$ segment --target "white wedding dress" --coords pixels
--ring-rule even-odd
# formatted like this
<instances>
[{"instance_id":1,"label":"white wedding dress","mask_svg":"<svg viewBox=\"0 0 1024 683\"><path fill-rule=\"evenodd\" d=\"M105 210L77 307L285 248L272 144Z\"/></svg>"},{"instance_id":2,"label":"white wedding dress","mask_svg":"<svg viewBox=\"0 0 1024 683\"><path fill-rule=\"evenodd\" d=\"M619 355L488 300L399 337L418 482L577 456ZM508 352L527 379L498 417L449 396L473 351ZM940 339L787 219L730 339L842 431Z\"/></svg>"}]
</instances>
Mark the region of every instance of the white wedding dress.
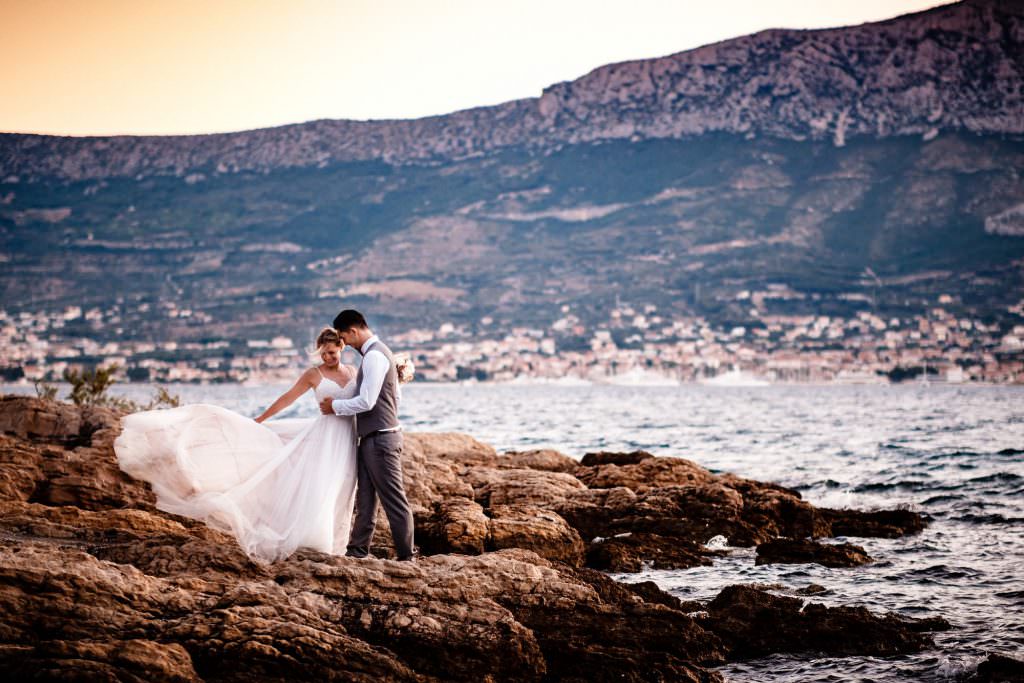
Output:
<instances>
[{"instance_id":1,"label":"white wedding dress","mask_svg":"<svg viewBox=\"0 0 1024 683\"><path fill-rule=\"evenodd\" d=\"M215 528L233 534L249 557L262 561L274 561L287 557L300 546L334 554L344 554L349 539L357 474L355 418L324 414L312 419L275 420L260 424L238 413L213 405L195 404L171 409L140 412L126 416L114 447L120 467L132 476L150 483L157 497L158 509L200 520ZM350 398L356 394L355 380L343 387L323 376L313 393L318 403L325 398Z\"/></svg>"}]
</instances>

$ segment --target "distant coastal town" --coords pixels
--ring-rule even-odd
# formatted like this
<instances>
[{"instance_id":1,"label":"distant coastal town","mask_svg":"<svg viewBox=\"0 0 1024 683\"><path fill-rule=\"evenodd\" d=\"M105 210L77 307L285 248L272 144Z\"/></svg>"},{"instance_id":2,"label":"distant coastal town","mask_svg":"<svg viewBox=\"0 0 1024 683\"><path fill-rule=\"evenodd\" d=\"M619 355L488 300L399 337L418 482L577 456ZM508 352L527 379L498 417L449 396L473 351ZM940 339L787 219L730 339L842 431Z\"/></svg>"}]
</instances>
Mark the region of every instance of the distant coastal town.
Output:
<instances>
[{"instance_id":1,"label":"distant coastal town","mask_svg":"<svg viewBox=\"0 0 1024 683\"><path fill-rule=\"evenodd\" d=\"M910 317L887 317L863 310L848 318L824 315L755 315L755 324L720 326L700 317L663 317L655 306L621 305L610 310L607 321L586 324L567 306L545 327L507 327L485 317L472 328L451 321L432 329L382 330L394 350L411 354L419 381L581 381L632 384L802 382L881 383L902 381L1024 383L1024 324L1006 326L1005 319L1024 319L1024 300L1008 308L1002 325L948 312L951 297L940 296L926 313ZM123 310L70 307L56 313L8 312L0 308L0 372L6 382L56 381L67 368L119 365L128 381L204 383L279 383L293 380L297 370L315 361L307 340L284 335L244 339L206 339L199 341L163 341L119 340ZM764 293L740 292L739 297L749 300L753 315L764 310ZM192 317L193 311L167 303L167 318Z\"/></svg>"}]
</instances>

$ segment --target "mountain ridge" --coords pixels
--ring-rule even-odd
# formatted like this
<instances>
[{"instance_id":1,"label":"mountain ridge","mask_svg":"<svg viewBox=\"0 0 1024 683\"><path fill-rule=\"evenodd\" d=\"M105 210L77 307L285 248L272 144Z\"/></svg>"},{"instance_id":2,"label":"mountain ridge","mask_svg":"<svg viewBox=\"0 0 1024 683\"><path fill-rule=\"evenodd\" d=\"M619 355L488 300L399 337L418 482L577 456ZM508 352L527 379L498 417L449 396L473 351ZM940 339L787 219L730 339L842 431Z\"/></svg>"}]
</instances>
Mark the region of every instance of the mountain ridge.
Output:
<instances>
[{"instance_id":1,"label":"mountain ridge","mask_svg":"<svg viewBox=\"0 0 1024 683\"><path fill-rule=\"evenodd\" d=\"M72 137L0 133L0 180L14 176L78 179L160 174L185 175L193 171L225 173L293 166L317 167L337 162L379 160L394 164L463 159L513 146L552 150L560 145L618 139L682 138L716 132L799 140L829 139L841 146L849 136L933 135L943 130L1018 136L1024 134L1024 51L1024 23L1021 4L969 0L912 14L850 27L806 30L772 29L652 59L630 60L598 67L577 79L548 85L539 96L416 119L355 120L324 119L240 132L174 136L106 136ZM977 73L991 76L978 84Z\"/></svg>"}]
</instances>

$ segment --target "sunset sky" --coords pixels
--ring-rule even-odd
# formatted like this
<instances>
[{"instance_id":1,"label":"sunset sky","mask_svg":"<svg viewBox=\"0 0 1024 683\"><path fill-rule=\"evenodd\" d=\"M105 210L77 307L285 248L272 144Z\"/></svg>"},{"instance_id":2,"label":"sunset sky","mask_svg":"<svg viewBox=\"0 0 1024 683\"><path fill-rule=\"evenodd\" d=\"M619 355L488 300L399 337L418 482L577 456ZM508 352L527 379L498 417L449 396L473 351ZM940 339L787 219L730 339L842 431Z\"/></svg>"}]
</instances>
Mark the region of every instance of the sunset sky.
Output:
<instances>
[{"instance_id":1,"label":"sunset sky","mask_svg":"<svg viewBox=\"0 0 1024 683\"><path fill-rule=\"evenodd\" d=\"M168 134L234 131L325 118L413 118L539 95L544 86L581 76L596 67L623 60L661 56L769 27L808 28L863 23L943 4L927 0L720 0L696 2L685 0L607 2L600 0L520 0L504 3L477 0L0 0L0 131L69 134Z\"/></svg>"}]
</instances>

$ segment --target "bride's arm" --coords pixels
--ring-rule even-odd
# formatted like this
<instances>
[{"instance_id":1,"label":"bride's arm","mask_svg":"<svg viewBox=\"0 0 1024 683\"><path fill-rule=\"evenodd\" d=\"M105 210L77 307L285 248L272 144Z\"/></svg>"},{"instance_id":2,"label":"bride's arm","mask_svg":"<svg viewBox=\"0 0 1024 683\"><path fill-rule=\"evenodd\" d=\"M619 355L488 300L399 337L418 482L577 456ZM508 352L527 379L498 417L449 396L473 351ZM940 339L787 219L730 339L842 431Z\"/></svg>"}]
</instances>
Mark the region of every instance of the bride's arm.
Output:
<instances>
[{"instance_id":1,"label":"bride's arm","mask_svg":"<svg viewBox=\"0 0 1024 683\"><path fill-rule=\"evenodd\" d=\"M314 388L313 378L316 374L315 369L311 368L304 372L292 387L278 398L259 416L255 418L256 423L261 423L289 406L303 394L310 389Z\"/></svg>"}]
</instances>

